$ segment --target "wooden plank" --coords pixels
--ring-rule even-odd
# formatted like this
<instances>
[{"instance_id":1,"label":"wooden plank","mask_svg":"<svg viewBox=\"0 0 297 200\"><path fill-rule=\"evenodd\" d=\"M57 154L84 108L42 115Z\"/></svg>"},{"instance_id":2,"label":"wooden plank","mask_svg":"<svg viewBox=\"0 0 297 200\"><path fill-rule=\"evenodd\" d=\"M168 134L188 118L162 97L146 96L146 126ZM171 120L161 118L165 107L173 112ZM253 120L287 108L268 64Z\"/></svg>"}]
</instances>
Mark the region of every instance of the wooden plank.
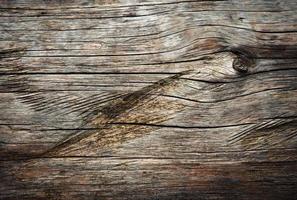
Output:
<instances>
[{"instance_id":1,"label":"wooden plank","mask_svg":"<svg viewBox=\"0 0 297 200\"><path fill-rule=\"evenodd\" d=\"M0 5L0 125L0 199L223 199L296 199L297 176L297 119L297 2L292 0L279 1L245 0L238 2L228 1L175 1L171 0L121 1L42 1L2 1Z\"/></svg>"}]
</instances>

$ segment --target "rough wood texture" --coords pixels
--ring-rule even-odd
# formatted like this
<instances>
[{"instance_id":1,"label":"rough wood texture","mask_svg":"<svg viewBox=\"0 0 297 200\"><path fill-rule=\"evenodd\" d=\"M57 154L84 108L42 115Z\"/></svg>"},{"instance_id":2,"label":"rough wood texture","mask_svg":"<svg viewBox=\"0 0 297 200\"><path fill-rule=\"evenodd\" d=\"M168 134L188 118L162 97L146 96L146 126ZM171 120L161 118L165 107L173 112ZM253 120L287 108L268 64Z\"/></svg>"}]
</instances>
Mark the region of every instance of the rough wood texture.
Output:
<instances>
[{"instance_id":1,"label":"rough wood texture","mask_svg":"<svg viewBox=\"0 0 297 200\"><path fill-rule=\"evenodd\" d=\"M296 0L270 1L261 0L223 1L126 0L51 1L15 0L1 1L0 8L0 93L0 174L0 199L197 199L297 199L297 1Z\"/></svg>"}]
</instances>

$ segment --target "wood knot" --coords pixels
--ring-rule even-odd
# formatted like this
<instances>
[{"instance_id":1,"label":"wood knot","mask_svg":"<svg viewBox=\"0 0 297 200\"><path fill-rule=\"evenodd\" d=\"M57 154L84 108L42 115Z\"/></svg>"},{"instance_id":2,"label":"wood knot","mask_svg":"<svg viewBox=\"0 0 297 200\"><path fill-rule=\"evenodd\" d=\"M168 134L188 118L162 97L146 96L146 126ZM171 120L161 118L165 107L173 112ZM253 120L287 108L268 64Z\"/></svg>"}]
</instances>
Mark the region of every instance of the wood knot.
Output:
<instances>
[{"instance_id":1,"label":"wood knot","mask_svg":"<svg viewBox=\"0 0 297 200\"><path fill-rule=\"evenodd\" d=\"M253 57L248 54L244 54L240 53L237 52L236 57L233 61L233 65L232 63L233 69L242 74L248 73L251 70L249 69L255 66L255 62L253 58Z\"/></svg>"},{"instance_id":2,"label":"wood knot","mask_svg":"<svg viewBox=\"0 0 297 200\"><path fill-rule=\"evenodd\" d=\"M248 71L248 67L246 61L240 58L235 58L233 62L233 69L240 73L247 73Z\"/></svg>"}]
</instances>

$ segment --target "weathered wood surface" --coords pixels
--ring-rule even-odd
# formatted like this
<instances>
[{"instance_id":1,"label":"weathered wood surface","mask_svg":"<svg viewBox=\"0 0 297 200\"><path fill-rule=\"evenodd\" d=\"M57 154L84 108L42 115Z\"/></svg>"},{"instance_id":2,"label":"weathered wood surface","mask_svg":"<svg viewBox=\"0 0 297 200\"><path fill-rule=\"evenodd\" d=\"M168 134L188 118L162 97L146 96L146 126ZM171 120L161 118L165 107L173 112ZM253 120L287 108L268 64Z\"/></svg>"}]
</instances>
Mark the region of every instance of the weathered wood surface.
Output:
<instances>
[{"instance_id":1,"label":"weathered wood surface","mask_svg":"<svg viewBox=\"0 0 297 200\"><path fill-rule=\"evenodd\" d=\"M1 162L0 199L222 199L296 199L297 189L297 6L296 0L206 1L140 0L70 1L1 1L0 8L0 58L0 116Z\"/></svg>"}]
</instances>

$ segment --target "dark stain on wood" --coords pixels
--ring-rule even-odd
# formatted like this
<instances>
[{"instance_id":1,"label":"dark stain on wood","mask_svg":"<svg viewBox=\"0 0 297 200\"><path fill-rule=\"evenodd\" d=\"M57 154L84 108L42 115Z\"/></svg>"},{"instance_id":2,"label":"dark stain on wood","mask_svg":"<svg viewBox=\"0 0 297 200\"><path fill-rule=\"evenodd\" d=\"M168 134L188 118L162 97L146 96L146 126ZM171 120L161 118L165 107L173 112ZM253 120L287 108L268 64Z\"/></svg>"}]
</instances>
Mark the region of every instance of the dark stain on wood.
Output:
<instances>
[{"instance_id":1,"label":"dark stain on wood","mask_svg":"<svg viewBox=\"0 0 297 200\"><path fill-rule=\"evenodd\" d=\"M141 127L137 128L136 124L129 127L118 125L113 129L112 124L123 119L127 122L132 121L132 123L138 120L141 118L143 124L152 123L157 119L159 121L164 121L171 116L155 113L153 117L149 115L146 116L138 116L137 114L129 115L132 109L141 109L143 113L145 109L152 109L152 107L150 106L142 105L147 103L149 105L148 100L153 102L154 109L158 108L159 110L163 110L164 102L161 100L151 100L155 98L163 92L176 84L180 77L189 73L191 71L186 71L175 74L176 75L163 79L151 85L112 101L108 105L104 106L96 116L92 120L91 124L94 124L98 129L102 129L102 131L98 130L94 132L90 131L79 133L73 137L62 142L46 152L41 156L57 156L59 152L63 152L65 149L69 152L73 153L73 150L69 150L69 146L73 145L76 150L83 152L85 148L95 148L96 151L102 147L111 146L115 144L121 143L128 139L132 139L151 130L150 128L145 128ZM178 107L174 102L167 102L171 104L171 109L177 109ZM110 129L113 131L106 131L106 129ZM173 107L177 106L177 108Z\"/></svg>"}]
</instances>

